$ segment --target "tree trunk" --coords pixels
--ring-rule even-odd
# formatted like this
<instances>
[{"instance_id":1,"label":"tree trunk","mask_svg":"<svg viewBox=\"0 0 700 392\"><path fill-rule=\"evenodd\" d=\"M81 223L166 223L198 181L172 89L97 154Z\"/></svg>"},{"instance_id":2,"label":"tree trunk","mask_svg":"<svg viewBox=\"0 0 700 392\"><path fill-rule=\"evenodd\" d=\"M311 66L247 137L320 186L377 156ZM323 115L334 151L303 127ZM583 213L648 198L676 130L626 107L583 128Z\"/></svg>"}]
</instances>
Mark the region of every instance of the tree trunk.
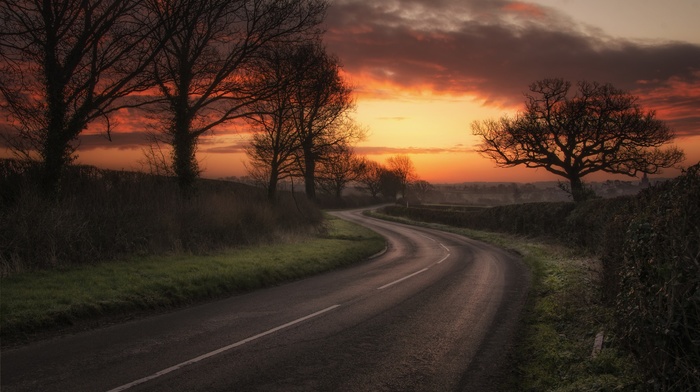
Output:
<instances>
[{"instance_id":1,"label":"tree trunk","mask_svg":"<svg viewBox=\"0 0 700 392\"><path fill-rule=\"evenodd\" d=\"M308 199L314 201L316 200L315 177L315 162L312 160L306 160L305 165L305 171L304 175L305 185L305 191Z\"/></svg>"},{"instance_id":2,"label":"tree trunk","mask_svg":"<svg viewBox=\"0 0 700 392\"><path fill-rule=\"evenodd\" d=\"M53 199L58 195L60 188L60 181L64 168L69 161L67 154L65 143L63 143L59 135L51 135L51 132L44 145L42 168L41 189L42 195L48 199Z\"/></svg>"},{"instance_id":3,"label":"tree trunk","mask_svg":"<svg viewBox=\"0 0 700 392\"><path fill-rule=\"evenodd\" d=\"M268 200L273 203L276 199L276 191L278 180L279 173L278 175L276 164L275 166L274 163L271 169L268 183L267 194Z\"/></svg>"},{"instance_id":4,"label":"tree trunk","mask_svg":"<svg viewBox=\"0 0 700 392\"><path fill-rule=\"evenodd\" d=\"M304 163L305 173L304 171L305 189L306 195L309 200L316 201L315 176L315 158L311 147L307 145L303 147L304 155Z\"/></svg>"},{"instance_id":5,"label":"tree trunk","mask_svg":"<svg viewBox=\"0 0 700 392\"><path fill-rule=\"evenodd\" d=\"M54 49L57 38L51 32L48 39L49 43L45 55L45 85L47 97L47 127L41 153L43 159L42 166L41 190L44 197L51 199L56 197L59 192L61 176L64 168L70 160L68 144L71 139L67 139L66 121L67 111L65 102L64 87L60 66L58 66Z\"/></svg>"},{"instance_id":6,"label":"tree trunk","mask_svg":"<svg viewBox=\"0 0 700 392\"><path fill-rule=\"evenodd\" d=\"M174 124L172 144L173 146L173 167L181 193L187 197L191 196L194 183L198 175L198 167L195 155L196 149L196 138L191 134L188 122L183 119L176 119Z\"/></svg>"},{"instance_id":7,"label":"tree trunk","mask_svg":"<svg viewBox=\"0 0 700 392\"><path fill-rule=\"evenodd\" d=\"M341 200L342 199L342 195L343 187L337 184L336 183L335 192L335 196L337 200Z\"/></svg>"},{"instance_id":8,"label":"tree trunk","mask_svg":"<svg viewBox=\"0 0 700 392\"><path fill-rule=\"evenodd\" d=\"M586 192L582 181L580 177L576 176L569 177L571 189L571 194L574 202L580 202L586 200L587 198Z\"/></svg>"},{"instance_id":9,"label":"tree trunk","mask_svg":"<svg viewBox=\"0 0 700 392\"><path fill-rule=\"evenodd\" d=\"M58 194L60 190L60 182L64 168L70 161L70 150L69 145L71 139L67 136L71 130L66 129L65 119L66 115L62 92L58 91L53 93L54 97L49 103L49 117L46 132L46 137L43 144L41 154L43 159L42 166L41 190L44 197L50 199L55 198Z\"/></svg>"}]
</instances>

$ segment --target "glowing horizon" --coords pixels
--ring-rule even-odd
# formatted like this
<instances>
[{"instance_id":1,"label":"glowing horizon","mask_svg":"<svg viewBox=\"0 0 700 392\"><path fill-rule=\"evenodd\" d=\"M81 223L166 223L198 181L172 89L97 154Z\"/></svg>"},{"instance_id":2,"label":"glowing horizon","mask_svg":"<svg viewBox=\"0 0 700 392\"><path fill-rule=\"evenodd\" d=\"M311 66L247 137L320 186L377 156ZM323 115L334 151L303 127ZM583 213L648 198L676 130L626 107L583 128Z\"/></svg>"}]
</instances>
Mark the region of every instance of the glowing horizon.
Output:
<instances>
[{"instance_id":1,"label":"glowing horizon","mask_svg":"<svg viewBox=\"0 0 700 392\"><path fill-rule=\"evenodd\" d=\"M451 183L475 181L514 182L550 181L561 179L541 169L501 168L472 150L478 141L471 133L470 125L473 121L510 115L523 107L523 95L531 82L548 77L562 77L573 82L586 80L611 83L636 95L644 110L653 110L675 130L678 136L674 143L686 152L685 168L700 161L700 66L700 27L693 16L700 13L700 4L675 0L657 4L619 1L566 2L547 0L485 2L481 1L445 0L438 3L428 0L374 2L367 0L332 0L325 24L328 51L338 56L344 67L344 76L355 89L357 105L355 119L370 130L368 137L356 146L357 153L382 163L391 155L406 154L411 158L421 179L434 183ZM114 169L136 170L141 168L146 129L143 118L137 111L123 111L110 144L95 125L81 137L78 162ZM216 178L246 175L244 150L249 135L243 125L230 124L201 139L197 156L205 178ZM584 179L588 181L632 178L598 173ZM676 176L680 170L668 168L659 177ZM9 152L0 150L0 156L9 156Z\"/></svg>"}]
</instances>

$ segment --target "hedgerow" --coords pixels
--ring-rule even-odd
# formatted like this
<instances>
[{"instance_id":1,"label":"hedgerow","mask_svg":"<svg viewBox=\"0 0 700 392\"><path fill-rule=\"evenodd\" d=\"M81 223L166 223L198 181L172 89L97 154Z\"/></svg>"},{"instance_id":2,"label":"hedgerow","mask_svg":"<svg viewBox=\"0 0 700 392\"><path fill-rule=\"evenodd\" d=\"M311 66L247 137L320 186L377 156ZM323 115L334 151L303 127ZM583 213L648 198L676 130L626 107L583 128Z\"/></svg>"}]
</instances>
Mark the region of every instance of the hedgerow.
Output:
<instances>
[{"instance_id":1,"label":"hedgerow","mask_svg":"<svg viewBox=\"0 0 700 392\"><path fill-rule=\"evenodd\" d=\"M615 294L614 301L618 334L627 347L635 354L649 378L649 383L655 390L670 391L696 391L700 383L700 166L696 165L681 176L660 186L648 190L639 195L632 213L618 217L617 228L626 227L622 243L607 242L604 262L610 272L608 276Z\"/></svg>"},{"instance_id":2,"label":"hedgerow","mask_svg":"<svg viewBox=\"0 0 700 392\"><path fill-rule=\"evenodd\" d=\"M613 216L618 212L629 210L630 200L628 196L610 199L598 199L579 203L565 202L548 202L517 204L492 207L454 208L450 209L418 206L414 207L396 206L387 206L384 210L387 214L405 216L415 220L439 223L478 230L485 230L523 235L554 238L580 247L589 248L596 252L602 249L605 229Z\"/></svg>"},{"instance_id":3,"label":"hedgerow","mask_svg":"<svg viewBox=\"0 0 700 392\"><path fill-rule=\"evenodd\" d=\"M22 271L65 267L115 259L127 255L142 255L175 252L203 254L235 246L262 243L288 234L314 230L322 223L321 211L302 197L294 198L290 193L281 194L277 204L268 203L262 189L224 181L200 180L193 195L187 199L181 196L175 182L170 178L153 176L145 173L104 170L89 166L73 166L68 168L61 182L61 192L55 200L47 200L40 196L33 177L37 172L33 165L10 160L0 160L0 277Z\"/></svg>"}]
</instances>

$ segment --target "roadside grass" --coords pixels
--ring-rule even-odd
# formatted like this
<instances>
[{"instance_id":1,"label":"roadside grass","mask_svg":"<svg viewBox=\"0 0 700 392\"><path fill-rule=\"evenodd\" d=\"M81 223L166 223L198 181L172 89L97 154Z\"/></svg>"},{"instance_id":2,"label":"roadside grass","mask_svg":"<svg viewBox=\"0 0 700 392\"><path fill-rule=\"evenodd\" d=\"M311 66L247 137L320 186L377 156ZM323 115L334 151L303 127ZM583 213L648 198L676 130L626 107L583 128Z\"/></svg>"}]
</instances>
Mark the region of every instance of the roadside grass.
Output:
<instances>
[{"instance_id":1,"label":"roadside grass","mask_svg":"<svg viewBox=\"0 0 700 392\"><path fill-rule=\"evenodd\" d=\"M0 306L0 334L3 346L20 343L41 334L81 325L98 324L103 320L129 317L139 313L165 310L205 300L244 292L301 278L361 261L382 250L385 245L384 239L372 231L328 215L324 229L320 235L295 238L279 243L236 248L210 255L193 255L183 254L150 256L56 270L20 273L1 279Z\"/></svg>"},{"instance_id":2,"label":"roadside grass","mask_svg":"<svg viewBox=\"0 0 700 392\"><path fill-rule=\"evenodd\" d=\"M489 243L519 253L532 272L532 285L527 306L523 314L510 380L503 380L503 390L532 391L636 391L645 389L640 375L632 356L616 348L617 341L611 333L613 322L613 311L603 303L600 286L601 272L600 262L595 256L548 241L498 233L459 228L438 224L413 221L409 219L373 212L368 215L383 219L444 230ZM592 357L593 343L599 331L604 331L605 340L602 351L596 356Z\"/></svg>"}]
</instances>

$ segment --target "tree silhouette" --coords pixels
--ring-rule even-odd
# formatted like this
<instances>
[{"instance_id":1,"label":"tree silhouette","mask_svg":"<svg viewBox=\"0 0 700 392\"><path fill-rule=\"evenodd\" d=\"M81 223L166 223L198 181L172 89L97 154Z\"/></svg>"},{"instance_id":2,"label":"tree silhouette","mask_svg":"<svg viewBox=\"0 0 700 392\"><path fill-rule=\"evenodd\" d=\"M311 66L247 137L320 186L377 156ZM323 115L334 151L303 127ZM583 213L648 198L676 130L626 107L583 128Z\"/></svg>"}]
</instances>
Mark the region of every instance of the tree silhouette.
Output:
<instances>
[{"instance_id":1,"label":"tree silhouette","mask_svg":"<svg viewBox=\"0 0 700 392\"><path fill-rule=\"evenodd\" d=\"M359 178L361 161L354 153L351 147L347 145L341 144L332 148L326 155L319 166L316 180L320 188L337 199L341 199L342 193L349 183Z\"/></svg>"},{"instance_id":2,"label":"tree silhouette","mask_svg":"<svg viewBox=\"0 0 700 392\"><path fill-rule=\"evenodd\" d=\"M381 192L384 197L389 199L396 200L398 194L401 190L402 186L402 182L397 173L387 168L383 168L379 173L379 180L380 188Z\"/></svg>"},{"instance_id":3,"label":"tree silhouette","mask_svg":"<svg viewBox=\"0 0 700 392\"><path fill-rule=\"evenodd\" d=\"M289 60L294 50L294 46L284 45L278 45L267 50L260 60L258 70L260 83L271 86L277 86L273 93L251 104L251 113L247 116L248 122L254 132L250 147L246 151L250 161L249 172L267 189L268 199L273 202L276 198L278 181L297 175L296 152L300 147L293 120L291 107L294 91L291 84L295 78L292 74L296 71Z\"/></svg>"},{"instance_id":4,"label":"tree silhouette","mask_svg":"<svg viewBox=\"0 0 700 392\"><path fill-rule=\"evenodd\" d=\"M366 158L361 158L358 168L359 171L357 180L365 190L369 192L372 198L376 199L381 192L382 178L382 173L388 170L384 166L377 162Z\"/></svg>"},{"instance_id":5,"label":"tree silhouette","mask_svg":"<svg viewBox=\"0 0 700 392\"><path fill-rule=\"evenodd\" d=\"M412 183L418 179L412 160L406 155L398 155L390 157L387 161L388 169L395 175L399 183L399 190L403 198L406 198L409 187Z\"/></svg>"},{"instance_id":6,"label":"tree silhouette","mask_svg":"<svg viewBox=\"0 0 700 392\"><path fill-rule=\"evenodd\" d=\"M501 167L511 167L521 165L532 168L541 167L568 180L570 184L570 191L575 201L585 200L589 194L581 181L584 176L598 171L635 176L639 173L657 173L660 169L670 167L682 161L685 154L676 147L660 148L675 137L673 131L656 117L653 111L643 111L634 96L611 85L583 81L578 83L576 94L570 95L571 83L562 79L544 79L530 85L530 93L526 95L526 110L513 117L504 117L499 120L476 121L472 125L473 133L482 139L477 151L492 159Z\"/></svg>"},{"instance_id":7,"label":"tree silhouette","mask_svg":"<svg viewBox=\"0 0 700 392\"><path fill-rule=\"evenodd\" d=\"M338 60L326 52L320 42L316 41L298 47L291 59L294 65L296 78L293 82L292 113L296 132L300 145L300 149L297 155L297 162L304 179L307 198L312 200L316 199L316 164L335 146L348 144L363 137L364 131L346 116L354 104L351 96L352 90L343 80L340 74L340 65Z\"/></svg>"},{"instance_id":8,"label":"tree silhouette","mask_svg":"<svg viewBox=\"0 0 700 392\"><path fill-rule=\"evenodd\" d=\"M40 158L42 165L41 187L45 195L51 197L57 193L63 168L73 159L76 138L90 124L99 119L108 136L111 128L108 115L115 110L136 104L134 100L123 100L128 95L146 90L150 85L144 71L161 48L159 43L148 38L153 29L161 27L144 7L142 0L5 0L0 3L0 17L4 30L0 37L0 71L3 75L0 85L1 98L0 107L15 131L10 143L14 150L30 158Z\"/></svg>"},{"instance_id":9,"label":"tree silhouette","mask_svg":"<svg viewBox=\"0 0 700 392\"><path fill-rule=\"evenodd\" d=\"M257 67L257 82L263 86L259 89L271 92L252 103L248 120L255 132L248 152L251 174L258 178L263 177L269 199L275 199L277 181L287 178L300 176L305 178L305 182L314 181L313 186L306 186L307 193L311 199L315 198L315 185L322 183L315 177L320 165L326 169L336 165L351 143L362 136L364 131L345 115L350 105L350 91L338 76L336 60L327 54L319 42L307 42L296 45L272 45L261 57Z\"/></svg>"},{"instance_id":10,"label":"tree silhouette","mask_svg":"<svg viewBox=\"0 0 700 392\"><path fill-rule=\"evenodd\" d=\"M153 74L165 103L163 131L172 147L172 162L181 190L188 193L199 173L195 155L199 137L220 125L248 114L250 104L275 91L276 85L267 90L260 90L256 72L257 56L267 46L282 42L290 43L305 40L318 34L318 27L327 6L325 0L150 0L151 7L165 27L178 31L167 39L164 50L153 68Z\"/></svg>"}]
</instances>

